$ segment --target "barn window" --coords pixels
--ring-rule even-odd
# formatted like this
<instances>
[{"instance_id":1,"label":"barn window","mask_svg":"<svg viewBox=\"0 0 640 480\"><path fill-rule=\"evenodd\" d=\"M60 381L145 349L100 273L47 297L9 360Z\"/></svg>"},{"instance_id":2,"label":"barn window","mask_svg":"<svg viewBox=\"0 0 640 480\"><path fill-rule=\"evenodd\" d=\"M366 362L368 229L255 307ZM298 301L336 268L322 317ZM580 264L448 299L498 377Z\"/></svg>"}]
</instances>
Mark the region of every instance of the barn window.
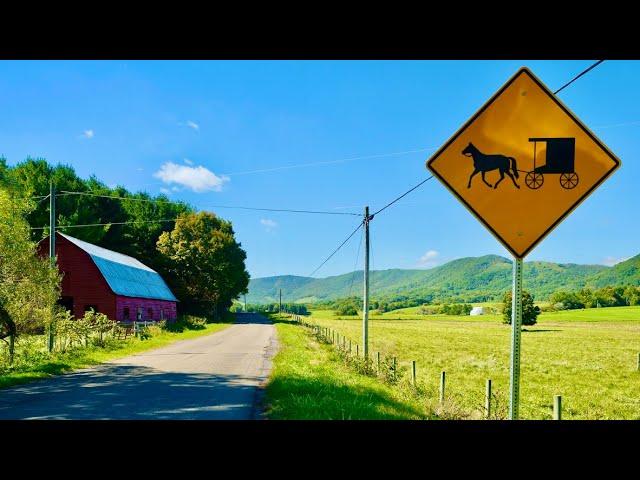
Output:
<instances>
[{"instance_id":1,"label":"barn window","mask_svg":"<svg viewBox=\"0 0 640 480\"><path fill-rule=\"evenodd\" d=\"M97 305L93 305L89 304L91 305L85 305L84 310L85 312L89 311L93 309L94 311L94 312L98 313L99 311Z\"/></svg>"},{"instance_id":2,"label":"barn window","mask_svg":"<svg viewBox=\"0 0 640 480\"><path fill-rule=\"evenodd\" d=\"M141 321L143 316L143 311L142 307L138 307L137 310L137 317L136 315L137 321Z\"/></svg>"},{"instance_id":3,"label":"barn window","mask_svg":"<svg viewBox=\"0 0 640 480\"><path fill-rule=\"evenodd\" d=\"M125 307L123 310L123 320L129 320L130 318L130 311L129 307Z\"/></svg>"},{"instance_id":4,"label":"barn window","mask_svg":"<svg viewBox=\"0 0 640 480\"><path fill-rule=\"evenodd\" d=\"M164 308L161 308L160 311L160 319L163 320L165 319L165 313Z\"/></svg>"},{"instance_id":5,"label":"barn window","mask_svg":"<svg viewBox=\"0 0 640 480\"><path fill-rule=\"evenodd\" d=\"M148 317L151 321L153 318L153 310L152 308L148 308Z\"/></svg>"}]
</instances>

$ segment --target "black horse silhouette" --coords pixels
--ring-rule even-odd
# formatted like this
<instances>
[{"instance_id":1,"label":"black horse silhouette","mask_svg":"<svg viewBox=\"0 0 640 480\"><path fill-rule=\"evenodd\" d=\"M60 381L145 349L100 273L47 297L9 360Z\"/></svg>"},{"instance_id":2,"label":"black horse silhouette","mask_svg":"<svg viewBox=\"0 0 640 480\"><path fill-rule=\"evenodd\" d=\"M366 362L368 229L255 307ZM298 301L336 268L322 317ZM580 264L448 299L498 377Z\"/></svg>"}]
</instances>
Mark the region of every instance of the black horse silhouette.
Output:
<instances>
[{"instance_id":1,"label":"black horse silhouette","mask_svg":"<svg viewBox=\"0 0 640 480\"><path fill-rule=\"evenodd\" d=\"M477 173L481 173L483 182L490 187L493 186L485 180L485 173L499 168L500 178L493 187L495 189L504 178L505 172L511 179L516 187L520 188L515 179L519 177L515 158L497 154L485 154L481 152L470 142L466 148L462 152L463 155L473 158L474 170L469 177L468 188L471 188L471 180Z\"/></svg>"}]
</instances>

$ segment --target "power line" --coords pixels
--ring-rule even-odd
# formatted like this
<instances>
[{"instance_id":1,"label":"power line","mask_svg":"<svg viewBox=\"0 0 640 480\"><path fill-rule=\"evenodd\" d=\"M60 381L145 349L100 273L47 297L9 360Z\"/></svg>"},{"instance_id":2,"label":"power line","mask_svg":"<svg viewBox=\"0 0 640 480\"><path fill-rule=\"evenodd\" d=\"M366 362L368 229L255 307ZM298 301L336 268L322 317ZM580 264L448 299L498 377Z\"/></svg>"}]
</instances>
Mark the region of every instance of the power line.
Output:
<instances>
[{"instance_id":1,"label":"power line","mask_svg":"<svg viewBox=\"0 0 640 480\"><path fill-rule=\"evenodd\" d=\"M367 159L381 158L404 155L412 153L417 153L436 149L432 147L425 148L402 151L383 154L378 154L354 157L336 160L328 161L315 162L268 168L242 172L220 174L229 177L259 173L265 173L289 169L307 167L335 164Z\"/></svg>"},{"instance_id":2,"label":"power line","mask_svg":"<svg viewBox=\"0 0 640 480\"><path fill-rule=\"evenodd\" d=\"M149 199L130 197L113 196L113 195L96 194L87 192L80 192L63 191L55 196L76 195L89 196L103 198L143 202L154 203L162 203L178 205L186 206L186 202L176 202L170 201Z\"/></svg>"},{"instance_id":3,"label":"power line","mask_svg":"<svg viewBox=\"0 0 640 480\"><path fill-rule=\"evenodd\" d=\"M363 220L356 228L334 251L309 275L307 276L311 277L325 264L326 264L328 260L332 258L347 242L362 226L363 226L364 222Z\"/></svg>"},{"instance_id":4,"label":"power line","mask_svg":"<svg viewBox=\"0 0 640 480\"><path fill-rule=\"evenodd\" d=\"M337 215L362 216L361 214L349 212L340 212L318 211L306 210L284 209L250 207L240 206L218 205L210 205L203 208L220 208L237 209L259 211L281 212L314 214ZM143 199L95 194L84 192L76 192L62 191L61 194L68 195L82 195L105 198L110 198L120 200L128 200L155 203L162 203L186 206L185 202L175 202L160 200Z\"/></svg>"},{"instance_id":5,"label":"power line","mask_svg":"<svg viewBox=\"0 0 640 480\"><path fill-rule=\"evenodd\" d=\"M314 214L337 215L362 216L361 214L349 212L339 212L317 211L303 210L283 209L263 208L253 207L231 206L216 205L212 205L205 208L218 208L239 209L246 210L263 211L278 212L301 213Z\"/></svg>"},{"instance_id":6,"label":"power line","mask_svg":"<svg viewBox=\"0 0 640 480\"><path fill-rule=\"evenodd\" d=\"M178 219L161 219L159 220L140 221L120 222L96 223L92 224L70 225L58 225L55 230L66 228L76 228L87 227L119 225L140 224L156 223L167 222L174 222ZM31 227L31 230L42 230L47 229L50 227Z\"/></svg>"},{"instance_id":7,"label":"power line","mask_svg":"<svg viewBox=\"0 0 640 480\"><path fill-rule=\"evenodd\" d=\"M579 78L584 75L597 66L603 62L605 61L603 60L599 60L592 65L576 76L571 80L560 88L554 92L553 91L554 95L559 93L562 90L568 86Z\"/></svg>"},{"instance_id":8,"label":"power line","mask_svg":"<svg viewBox=\"0 0 640 480\"><path fill-rule=\"evenodd\" d=\"M427 178L416 185L398 197L396 198L380 209L372 214L371 217L375 216L376 215L389 207L404 197L424 184L428 181L433 178L433 174Z\"/></svg>"}]
</instances>

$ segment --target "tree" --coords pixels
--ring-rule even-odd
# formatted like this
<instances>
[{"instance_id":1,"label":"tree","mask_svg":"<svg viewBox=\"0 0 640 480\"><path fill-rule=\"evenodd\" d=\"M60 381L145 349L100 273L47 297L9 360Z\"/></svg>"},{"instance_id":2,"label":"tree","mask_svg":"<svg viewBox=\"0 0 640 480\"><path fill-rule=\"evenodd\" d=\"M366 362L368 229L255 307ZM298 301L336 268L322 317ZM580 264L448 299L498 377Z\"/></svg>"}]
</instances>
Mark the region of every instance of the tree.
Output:
<instances>
[{"instance_id":1,"label":"tree","mask_svg":"<svg viewBox=\"0 0 640 480\"><path fill-rule=\"evenodd\" d=\"M540 312L540 308L534 305L534 298L528 291L523 291L522 296L522 325L535 325L537 321L537 317ZM512 295L510 290L503 295L503 322L507 324L511 324L512 308Z\"/></svg>"},{"instance_id":2,"label":"tree","mask_svg":"<svg viewBox=\"0 0 640 480\"><path fill-rule=\"evenodd\" d=\"M7 191L0 188L0 340L9 339L11 357L14 338L23 333L37 331L52 320L55 305L59 295L60 276L56 268L52 268L48 259L40 258L36 252L36 243L30 240L30 229L25 217L34 207L34 202L10 196Z\"/></svg>"},{"instance_id":3,"label":"tree","mask_svg":"<svg viewBox=\"0 0 640 480\"><path fill-rule=\"evenodd\" d=\"M246 253L235 239L232 224L208 212L183 214L179 216L172 231L162 233L157 242L157 249L162 255L162 271L166 273L165 279L181 302L181 307L189 311L210 312L216 314L231 306L232 300L247 292L249 275L245 267Z\"/></svg>"},{"instance_id":4,"label":"tree","mask_svg":"<svg viewBox=\"0 0 640 480\"><path fill-rule=\"evenodd\" d=\"M573 292L561 291L553 293L550 297L550 302L556 310L561 310L580 309L585 308L585 304L582 300L580 295Z\"/></svg>"}]
</instances>

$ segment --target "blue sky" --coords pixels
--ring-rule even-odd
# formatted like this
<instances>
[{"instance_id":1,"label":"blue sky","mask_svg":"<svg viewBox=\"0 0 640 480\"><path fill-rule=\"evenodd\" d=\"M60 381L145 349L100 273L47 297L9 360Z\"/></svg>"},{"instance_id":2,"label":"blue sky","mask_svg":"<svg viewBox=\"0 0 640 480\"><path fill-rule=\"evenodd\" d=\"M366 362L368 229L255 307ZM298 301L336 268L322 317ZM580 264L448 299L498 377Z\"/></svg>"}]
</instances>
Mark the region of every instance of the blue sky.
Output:
<instances>
[{"instance_id":1,"label":"blue sky","mask_svg":"<svg viewBox=\"0 0 640 480\"><path fill-rule=\"evenodd\" d=\"M212 204L360 212L367 203L374 211L428 175L424 161L520 67L526 65L552 89L558 88L593 62L591 61L504 61L1 61L0 71L0 152L12 165L30 156L72 165L81 177L93 174L110 185L121 184L132 190L168 191L171 198L185 200L201 209L209 209L232 221L238 238L248 254L247 267L253 277L283 274L308 275L357 226L357 217L302 215L209 208ZM640 61L606 61L558 95L624 163L622 167L529 255L526 260L609 264L640 253L640 223L638 218L640 166L633 155L640 145ZM434 179L373 220L371 227L373 268L427 268L459 257L509 253ZM315 275L325 277L354 269L360 233ZM326 164L268 171L278 167L375 156Z\"/></svg>"}]
</instances>

